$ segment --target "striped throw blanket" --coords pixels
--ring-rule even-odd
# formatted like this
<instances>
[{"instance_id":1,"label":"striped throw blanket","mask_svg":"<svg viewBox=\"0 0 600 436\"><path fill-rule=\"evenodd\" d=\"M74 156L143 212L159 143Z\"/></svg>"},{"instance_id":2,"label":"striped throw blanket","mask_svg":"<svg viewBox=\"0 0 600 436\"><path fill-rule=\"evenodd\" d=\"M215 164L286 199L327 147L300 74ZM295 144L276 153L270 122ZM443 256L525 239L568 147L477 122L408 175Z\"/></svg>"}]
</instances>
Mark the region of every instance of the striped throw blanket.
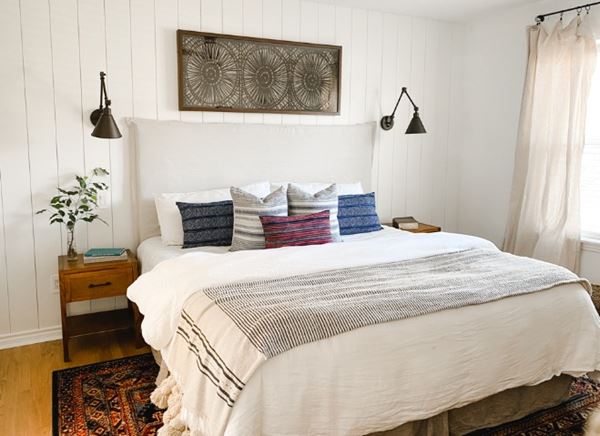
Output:
<instances>
[{"instance_id":1,"label":"striped throw blanket","mask_svg":"<svg viewBox=\"0 0 600 436\"><path fill-rule=\"evenodd\" d=\"M276 279L242 282L204 289L191 296L185 304L175 338L169 348L169 367L181 386L193 386L183 399L187 409L193 411L194 428L204 428L206 434L223 434L232 408L250 377L265 360L298 346L370 325L423 315L443 310L490 302L508 297L545 290L561 284L581 282L589 291L589 283L561 267L488 249L472 249L463 251L397 262L335 270Z\"/></svg>"}]
</instances>

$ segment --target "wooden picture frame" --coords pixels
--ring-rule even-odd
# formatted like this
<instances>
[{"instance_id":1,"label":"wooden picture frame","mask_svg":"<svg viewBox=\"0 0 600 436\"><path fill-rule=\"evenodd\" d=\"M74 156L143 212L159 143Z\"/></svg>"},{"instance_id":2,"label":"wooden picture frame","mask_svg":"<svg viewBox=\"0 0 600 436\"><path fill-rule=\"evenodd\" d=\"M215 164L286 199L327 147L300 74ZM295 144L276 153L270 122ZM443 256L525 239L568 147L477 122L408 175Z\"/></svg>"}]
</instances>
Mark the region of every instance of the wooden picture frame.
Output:
<instances>
[{"instance_id":1,"label":"wooden picture frame","mask_svg":"<svg viewBox=\"0 0 600 436\"><path fill-rule=\"evenodd\" d=\"M342 46L318 44L192 31L178 29L177 33L178 87L179 111L203 111L326 115L339 115L341 99L341 74Z\"/></svg>"}]
</instances>

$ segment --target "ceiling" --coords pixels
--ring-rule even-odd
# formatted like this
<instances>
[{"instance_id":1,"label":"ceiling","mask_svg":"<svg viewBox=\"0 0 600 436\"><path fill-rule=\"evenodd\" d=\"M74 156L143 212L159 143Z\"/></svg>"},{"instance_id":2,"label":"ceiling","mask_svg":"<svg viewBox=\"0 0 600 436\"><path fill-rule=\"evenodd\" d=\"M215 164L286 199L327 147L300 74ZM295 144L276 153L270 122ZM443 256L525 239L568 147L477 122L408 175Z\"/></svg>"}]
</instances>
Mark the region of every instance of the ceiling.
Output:
<instances>
[{"instance_id":1,"label":"ceiling","mask_svg":"<svg viewBox=\"0 0 600 436\"><path fill-rule=\"evenodd\" d=\"M481 15L487 12L518 5L537 2L539 0L315 0L322 3L336 4L342 6L347 6L372 9L406 15L437 19L442 20L462 22Z\"/></svg>"}]
</instances>

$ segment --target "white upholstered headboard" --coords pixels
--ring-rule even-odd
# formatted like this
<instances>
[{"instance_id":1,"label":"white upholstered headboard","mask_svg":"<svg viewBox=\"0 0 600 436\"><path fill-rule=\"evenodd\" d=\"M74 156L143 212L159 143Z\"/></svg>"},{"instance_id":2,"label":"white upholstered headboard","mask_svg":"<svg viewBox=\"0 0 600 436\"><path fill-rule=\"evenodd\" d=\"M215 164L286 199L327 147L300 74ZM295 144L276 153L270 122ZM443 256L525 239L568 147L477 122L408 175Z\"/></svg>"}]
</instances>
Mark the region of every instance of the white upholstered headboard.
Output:
<instances>
[{"instance_id":1,"label":"white upholstered headboard","mask_svg":"<svg viewBox=\"0 0 600 436\"><path fill-rule=\"evenodd\" d=\"M311 182L334 182L345 183L361 181L366 190L370 189L374 135L374 123L347 126L307 126L222 123L218 124L132 119L129 123L132 141L135 152L134 211L140 241L160 233L153 199L154 193L171 192L187 192L231 186L239 186L261 180Z\"/></svg>"}]
</instances>

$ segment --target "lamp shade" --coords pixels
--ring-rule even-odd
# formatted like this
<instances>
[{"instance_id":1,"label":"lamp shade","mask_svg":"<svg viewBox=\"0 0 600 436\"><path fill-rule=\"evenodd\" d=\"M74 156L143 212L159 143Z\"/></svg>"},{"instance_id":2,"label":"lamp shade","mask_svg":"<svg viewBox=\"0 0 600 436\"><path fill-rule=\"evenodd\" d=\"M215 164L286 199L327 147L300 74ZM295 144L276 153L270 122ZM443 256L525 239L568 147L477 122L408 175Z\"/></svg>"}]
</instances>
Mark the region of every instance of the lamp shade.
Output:
<instances>
[{"instance_id":1,"label":"lamp shade","mask_svg":"<svg viewBox=\"0 0 600 436\"><path fill-rule=\"evenodd\" d=\"M122 136L114 119L111 113L111 109L107 105L103 110L101 115L91 135L98 138L114 139Z\"/></svg>"},{"instance_id":2,"label":"lamp shade","mask_svg":"<svg viewBox=\"0 0 600 436\"><path fill-rule=\"evenodd\" d=\"M415 111L405 133L408 134L422 134L426 133L426 130L420 118L418 111Z\"/></svg>"}]
</instances>

